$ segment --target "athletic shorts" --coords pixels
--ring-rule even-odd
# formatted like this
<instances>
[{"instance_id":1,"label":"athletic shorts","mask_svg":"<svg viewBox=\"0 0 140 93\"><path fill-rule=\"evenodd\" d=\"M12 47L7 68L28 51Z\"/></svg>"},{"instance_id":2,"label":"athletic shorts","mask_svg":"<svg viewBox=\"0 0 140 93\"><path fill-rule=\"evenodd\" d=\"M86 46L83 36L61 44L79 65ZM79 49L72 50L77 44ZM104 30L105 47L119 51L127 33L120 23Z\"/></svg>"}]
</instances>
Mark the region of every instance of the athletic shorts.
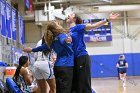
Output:
<instances>
[{"instance_id":1,"label":"athletic shorts","mask_svg":"<svg viewBox=\"0 0 140 93\"><path fill-rule=\"evenodd\" d=\"M127 72L127 69L125 68L119 68L119 73L123 74Z\"/></svg>"},{"instance_id":2,"label":"athletic shorts","mask_svg":"<svg viewBox=\"0 0 140 93\"><path fill-rule=\"evenodd\" d=\"M33 73L34 77L38 80L39 79L50 79L54 78L54 73L53 69L54 65L49 61L36 61L33 66Z\"/></svg>"}]
</instances>

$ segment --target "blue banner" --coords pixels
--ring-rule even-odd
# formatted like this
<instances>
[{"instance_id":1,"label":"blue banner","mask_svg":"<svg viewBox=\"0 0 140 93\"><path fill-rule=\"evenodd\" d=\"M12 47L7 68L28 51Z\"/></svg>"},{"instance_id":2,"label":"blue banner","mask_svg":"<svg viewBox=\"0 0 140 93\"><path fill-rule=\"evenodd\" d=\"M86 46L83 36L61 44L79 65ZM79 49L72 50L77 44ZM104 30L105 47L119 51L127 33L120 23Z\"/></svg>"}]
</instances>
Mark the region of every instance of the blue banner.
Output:
<instances>
[{"instance_id":1,"label":"blue banner","mask_svg":"<svg viewBox=\"0 0 140 93\"><path fill-rule=\"evenodd\" d=\"M19 42L22 46L24 43L24 25L22 15L21 17L20 13L18 13L18 19L19 23L18 21L19 25Z\"/></svg>"},{"instance_id":2,"label":"blue banner","mask_svg":"<svg viewBox=\"0 0 140 93\"><path fill-rule=\"evenodd\" d=\"M1 10L1 32L2 36L6 37L7 33L6 32L6 4L5 0L0 0Z\"/></svg>"},{"instance_id":3,"label":"blue banner","mask_svg":"<svg viewBox=\"0 0 140 93\"><path fill-rule=\"evenodd\" d=\"M19 12L18 13L18 24L19 36L19 42L21 45L21 16Z\"/></svg>"},{"instance_id":4,"label":"blue banner","mask_svg":"<svg viewBox=\"0 0 140 93\"><path fill-rule=\"evenodd\" d=\"M0 36L1 34L1 30L2 26L1 15L1 0L0 3Z\"/></svg>"},{"instance_id":5,"label":"blue banner","mask_svg":"<svg viewBox=\"0 0 140 93\"><path fill-rule=\"evenodd\" d=\"M21 26L22 32L21 30L22 34L22 35L21 39L23 45L25 41L23 40L25 40L24 36L25 38L24 33L24 26L23 17L21 20Z\"/></svg>"},{"instance_id":6,"label":"blue banner","mask_svg":"<svg viewBox=\"0 0 140 93\"><path fill-rule=\"evenodd\" d=\"M12 19L11 14L11 7L7 2L6 5L6 12L7 10L6 15L6 21L7 33L8 38L11 39L11 31L12 33L11 28L12 27L11 24L12 26L11 22Z\"/></svg>"},{"instance_id":7,"label":"blue banner","mask_svg":"<svg viewBox=\"0 0 140 93\"><path fill-rule=\"evenodd\" d=\"M105 22L107 23L102 26L92 30L88 31L84 36L84 41L86 42L90 42L94 41L97 42L112 41L112 33L111 22ZM87 19L82 21L84 22L82 23L86 23L84 24L88 23L93 24L102 20L104 19Z\"/></svg>"},{"instance_id":8,"label":"blue banner","mask_svg":"<svg viewBox=\"0 0 140 93\"><path fill-rule=\"evenodd\" d=\"M28 9L30 8L30 4L29 0L25 0L25 4Z\"/></svg>"},{"instance_id":9,"label":"blue banner","mask_svg":"<svg viewBox=\"0 0 140 93\"><path fill-rule=\"evenodd\" d=\"M15 42L16 38L16 29L17 31L16 24L16 9L14 8L12 8L12 38Z\"/></svg>"}]
</instances>

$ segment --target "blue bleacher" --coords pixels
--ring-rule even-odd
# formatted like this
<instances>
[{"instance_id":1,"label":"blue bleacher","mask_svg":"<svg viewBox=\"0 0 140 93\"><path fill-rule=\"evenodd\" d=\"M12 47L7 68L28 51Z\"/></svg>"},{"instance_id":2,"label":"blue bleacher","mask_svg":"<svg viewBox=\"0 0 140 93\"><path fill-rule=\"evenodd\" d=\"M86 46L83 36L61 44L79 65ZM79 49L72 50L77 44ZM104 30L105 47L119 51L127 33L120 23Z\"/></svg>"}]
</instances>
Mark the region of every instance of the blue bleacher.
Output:
<instances>
[{"instance_id":1,"label":"blue bleacher","mask_svg":"<svg viewBox=\"0 0 140 93\"><path fill-rule=\"evenodd\" d=\"M10 93L24 93L22 91L13 80L12 78L6 78L6 85L7 87L10 91Z\"/></svg>"},{"instance_id":2,"label":"blue bleacher","mask_svg":"<svg viewBox=\"0 0 140 93\"><path fill-rule=\"evenodd\" d=\"M6 67L8 65L4 62L0 62L0 66L2 66Z\"/></svg>"}]
</instances>

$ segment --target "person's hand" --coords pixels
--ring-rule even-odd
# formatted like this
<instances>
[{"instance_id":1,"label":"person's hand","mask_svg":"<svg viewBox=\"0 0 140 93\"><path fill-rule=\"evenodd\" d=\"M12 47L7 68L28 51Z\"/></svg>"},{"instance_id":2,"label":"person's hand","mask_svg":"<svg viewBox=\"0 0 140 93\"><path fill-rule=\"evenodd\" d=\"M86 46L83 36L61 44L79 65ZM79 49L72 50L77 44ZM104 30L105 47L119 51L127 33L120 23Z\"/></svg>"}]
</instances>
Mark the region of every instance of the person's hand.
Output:
<instances>
[{"instance_id":1,"label":"person's hand","mask_svg":"<svg viewBox=\"0 0 140 93\"><path fill-rule=\"evenodd\" d=\"M57 58L56 55L52 55L52 64L55 64Z\"/></svg>"},{"instance_id":2,"label":"person's hand","mask_svg":"<svg viewBox=\"0 0 140 93\"><path fill-rule=\"evenodd\" d=\"M111 13L109 16L109 20L112 20L117 19L120 14L116 13Z\"/></svg>"},{"instance_id":3,"label":"person's hand","mask_svg":"<svg viewBox=\"0 0 140 93\"><path fill-rule=\"evenodd\" d=\"M29 53L32 52L32 48L30 47L25 47L27 48L23 48L22 51Z\"/></svg>"},{"instance_id":4,"label":"person's hand","mask_svg":"<svg viewBox=\"0 0 140 93\"><path fill-rule=\"evenodd\" d=\"M119 68L119 65L115 66L118 68Z\"/></svg>"},{"instance_id":5,"label":"person's hand","mask_svg":"<svg viewBox=\"0 0 140 93\"><path fill-rule=\"evenodd\" d=\"M66 43L71 43L72 41L72 39L70 35L69 34L66 40Z\"/></svg>"}]
</instances>

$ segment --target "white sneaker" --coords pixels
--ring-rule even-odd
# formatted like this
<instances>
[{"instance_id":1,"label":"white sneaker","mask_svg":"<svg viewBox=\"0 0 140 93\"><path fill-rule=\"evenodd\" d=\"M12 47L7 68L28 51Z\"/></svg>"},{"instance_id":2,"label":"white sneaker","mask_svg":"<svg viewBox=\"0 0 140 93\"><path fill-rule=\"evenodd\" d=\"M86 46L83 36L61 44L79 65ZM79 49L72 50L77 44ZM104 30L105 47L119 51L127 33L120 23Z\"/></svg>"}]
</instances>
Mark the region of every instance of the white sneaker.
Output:
<instances>
[{"instance_id":1,"label":"white sneaker","mask_svg":"<svg viewBox=\"0 0 140 93\"><path fill-rule=\"evenodd\" d=\"M123 83L123 87L126 87L126 84L124 80Z\"/></svg>"}]
</instances>

